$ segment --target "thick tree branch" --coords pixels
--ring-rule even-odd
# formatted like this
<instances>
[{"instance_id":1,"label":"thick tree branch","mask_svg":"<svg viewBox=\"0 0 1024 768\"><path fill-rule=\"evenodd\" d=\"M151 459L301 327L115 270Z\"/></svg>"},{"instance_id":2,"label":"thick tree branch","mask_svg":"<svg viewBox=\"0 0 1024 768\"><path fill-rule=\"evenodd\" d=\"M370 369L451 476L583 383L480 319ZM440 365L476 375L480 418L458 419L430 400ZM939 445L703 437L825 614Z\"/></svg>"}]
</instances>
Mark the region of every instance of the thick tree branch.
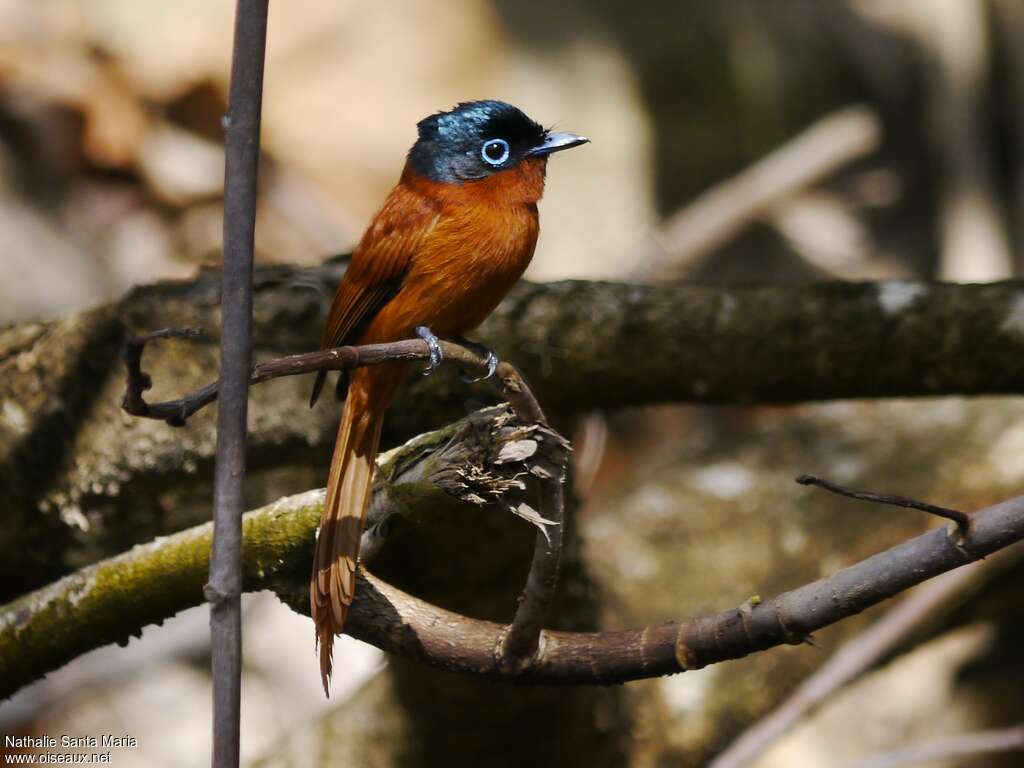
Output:
<instances>
[{"instance_id":1,"label":"thick tree branch","mask_svg":"<svg viewBox=\"0 0 1024 768\"><path fill-rule=\"evenodd\" d=\"M840 398L1024 392L1024 284L956 285L894 281L876 284L826 283L804 286L750 286L718 287L687 285L634 286L622 284L570 282L520 288L484 329L508 357L512 348L542 402L552 402L559 413L672 401L721 402L796 402ZM283 358L257 367L252 383L324 368L343 370L363 364L377 364L393 353L404 359L420 359L422 347L413 342L406 348L364 350L363 354L331 351ZM217 396L210 384L184 405L192 412ZM463 351L461 365L480 371L479 362ZM536 328L520 324L526 314L537 323ZM317 355L339 355L330 363ZM173 422L178 414L160 413Z\"/></svg>"},{"instance_id":2,"label":"thick tree branch","mask_svg":"<svg viewBox=\"0 0 1024 768\"><path fill-rule=\"evenodd\" d=\"M713 615L630 630L594 633L544 632L541 648L527 668L510 672L495 652L508 626L469 618L426 603L362 572L348 628L353 635L387 651L445 669L491 678L546 684L605 684L669 674L739 657L783 643L800 643L815 631L869 607L931 577L983 557L1024 539L1024 496L973 513L970 535L960 541L953 527L935 529L820 580L774 597ZM210 535L210 526L199 526L90 567L0 609L0 678L5 696L32 679L99 645L124 640L150 624L200 602ZM314 492L282 500L245 517L247 589L273 589L296 610L306 610L306 576L322 495Z\"/></svg>"}]
</instances>

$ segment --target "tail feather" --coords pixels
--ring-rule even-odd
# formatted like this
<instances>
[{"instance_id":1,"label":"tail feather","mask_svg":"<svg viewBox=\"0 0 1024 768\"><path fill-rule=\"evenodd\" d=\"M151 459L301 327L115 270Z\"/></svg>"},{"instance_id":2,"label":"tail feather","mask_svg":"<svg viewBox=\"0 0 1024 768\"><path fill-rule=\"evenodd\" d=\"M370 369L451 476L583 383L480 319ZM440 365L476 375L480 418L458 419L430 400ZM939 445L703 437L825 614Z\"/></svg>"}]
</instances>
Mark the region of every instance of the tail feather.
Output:
<instances>
[{"instance_id":1,"label":"tail feather","mask_svg":"<svg viewBox=\"0 0 1024 768\"><path fill-rule=\"evenodd\" d=\"M362 397L350 397L347 401L338 434L329 476L311 582L311 612L315 623L320 655L321 676L325 691L329 693L329 686L332 670L332 652L334 637L341 633L355 592L356 565L364 520L372 489L372 481L385 406L375 406Z\"/></svg>"},{"instance_id":2,"label":"tail feather","mask_svg":"<svg viewBox=\"0 0 1024 768\"><path fill-rule=\"evenodd\" d=\"M325 382L327 373L323 370L319 370L317 374L311 394L308 407L313 408L318 400Z\"/></svg>"}]
</instances>

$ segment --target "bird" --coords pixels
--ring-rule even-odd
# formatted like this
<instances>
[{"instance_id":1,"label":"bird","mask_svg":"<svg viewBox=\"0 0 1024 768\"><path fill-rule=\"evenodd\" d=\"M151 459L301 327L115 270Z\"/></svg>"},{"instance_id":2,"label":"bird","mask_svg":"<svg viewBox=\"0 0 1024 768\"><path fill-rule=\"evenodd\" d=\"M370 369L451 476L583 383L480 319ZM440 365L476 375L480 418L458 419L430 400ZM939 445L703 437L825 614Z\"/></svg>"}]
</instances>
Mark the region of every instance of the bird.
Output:
<instances>
[{"instance_id":1,"label":"bird","mask_svg":"<svg viewBox=\"0 0 1024 768\"><path fill-rule=\"evenodd\" d=\"M361 237L335 295L321 335L321 348L392 342L419 336L427 342L431 357L425 373L430 373L442 360L439 338L458 338L479 326L501 301L531 262L539 234L538 203L543 194L548 156L589 142L587 137L545 128L513 105L495 100L461 102L450 110L434 113L417 123L417 139L409 151L400 178ZM346 392L328 478L310 585L310 603L320 655L320 672L325 693L329 696L334 638L341 634L354 596L360 541L370 495L383 418L410 364L394 362L356 369L339 381L339 392ZM326 371L319 372L312 390L311 408L323 389ZM488 374L493 374L498 358L487 350Z\"/></svg>"}]
</instances>

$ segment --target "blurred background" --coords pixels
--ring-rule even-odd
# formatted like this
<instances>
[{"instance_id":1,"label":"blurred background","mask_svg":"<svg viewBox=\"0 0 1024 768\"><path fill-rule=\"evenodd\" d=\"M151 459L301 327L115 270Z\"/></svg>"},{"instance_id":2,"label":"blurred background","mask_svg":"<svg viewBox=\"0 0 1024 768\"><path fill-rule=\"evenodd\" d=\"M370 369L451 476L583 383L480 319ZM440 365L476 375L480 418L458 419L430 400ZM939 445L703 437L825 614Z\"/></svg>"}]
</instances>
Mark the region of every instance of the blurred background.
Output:
<instances>
[{"instance_id":1,"label":"blurred background","mask_svg":"<svg viewBox=\"0 0 1024 768\"><path fill-rule=\"evenodd\" d=\"M767 281L931 279L978 282L1011 278L1024 264L1024 0L648 0L642 3L512 0L293 0L272 3L266 70L257 262L311 265L350 249L398 175L420 118L461 101L493 97L515 103L540 122L591 136L593 144L551 162L532 279ZM716 610L815 578L928 526L913 514L868 510L790 487L803 470L969 509L1019 493L1024 477L1024 406L1007 398L943 399L768 408L670 407L592 416L577 426L581 536L608 627ZM52 318L119 298L134 285L189 277L219 262L222 218L222 138L234 5L230 0L0 0L0 323ZM969 604L962 592L888 664L835 699L759 759L758 766L833 765L931 736L1006 725L1022 718L1024 666L1021 600L1010 588L1017 565L990 576ZM142 747L115 755L119 765L183 766L205 761L209 737L206 613L196 608L123 648L103 648L0 705L0 731L26 733L130 733ZM788 648L694 673L628 686L605 731L616 731L620 765L701 765L782 698L866 619L862 617L822 633L821 650ZM331 717L349 694L372 696L386 663L377 651L346 639L334 699L320 694L309 624L266 595L247 595L243 754L250 765L317 765L339 761ZM364 758L346 764L388 765L389 757ZM1004 756L970 765L1018 765Z\"/></svg>"}]
</instances>

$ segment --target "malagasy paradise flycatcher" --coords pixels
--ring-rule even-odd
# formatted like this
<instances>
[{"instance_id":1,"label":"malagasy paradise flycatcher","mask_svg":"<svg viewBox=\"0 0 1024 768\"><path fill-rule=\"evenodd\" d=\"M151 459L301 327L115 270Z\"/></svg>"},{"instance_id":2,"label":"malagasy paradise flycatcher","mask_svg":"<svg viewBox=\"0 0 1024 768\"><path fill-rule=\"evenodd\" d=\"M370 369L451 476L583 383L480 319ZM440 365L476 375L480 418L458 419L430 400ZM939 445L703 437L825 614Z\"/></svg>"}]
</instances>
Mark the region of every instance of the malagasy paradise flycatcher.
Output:
<instances>
[{"instance_id":1,"label":"malagasy paradise flycatcher","mask_svg":"<svg viewBox=\"0 0 1024 768\"><path fill-rule=\"evenodd\" d=\"M437 338L457 336L477 327L494 309L525 270L533 255L539 232L537 203L543 194L548 155L586 143L585 137L547 130L511 104L490 100L458 104L454 109L427 117L418 124L418 139L409 152L401 177L361 238L335 296L321 339L322 348L392 342L420 335L431 347L431 367L441 362ZM330 688L333 638L341 633L354 595L360 540L370 493L384 414L407 371L408 364L391 363L356 369L351 375L329 474L311 581L311 608L320 650L320 666L325 692ZM319 372L310 404L316 401L324 383L325 372ZM497 359L489 356L492 374Z\"/></svg>"}]
</instances>

